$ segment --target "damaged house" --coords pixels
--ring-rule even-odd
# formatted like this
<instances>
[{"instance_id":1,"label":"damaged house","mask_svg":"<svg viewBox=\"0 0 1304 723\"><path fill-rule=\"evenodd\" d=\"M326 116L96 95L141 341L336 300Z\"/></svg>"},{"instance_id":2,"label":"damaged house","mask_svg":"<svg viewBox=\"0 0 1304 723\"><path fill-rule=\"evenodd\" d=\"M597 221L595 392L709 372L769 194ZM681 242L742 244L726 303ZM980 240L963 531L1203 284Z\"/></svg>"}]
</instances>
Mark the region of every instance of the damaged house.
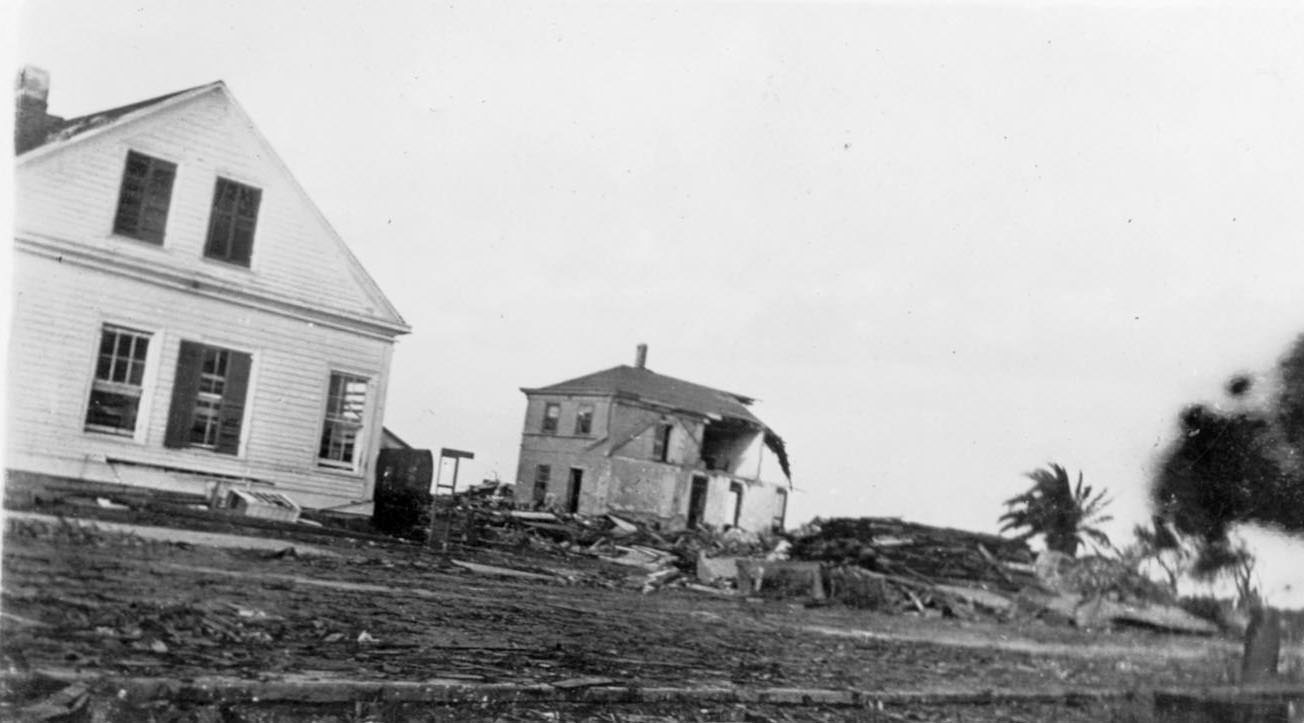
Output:
<instances>
[{"instance_id":1,"label":"damaged house","mask_svg":"<svg viewBox=\"0 0 1304 723\"><path fill-rule=\"evenodd\" d=\"M17 83L14 303L8 354L7 477L105 482L204 494L219 482L284 495L303 507L368 513L394 340L410 329L305 193L221 81L71 119L48 114L49 75L27 67Z\"/></svg>"},{"instance_id":2,"label":"damaged house","mask_svg":"<svg viewBox=\"0 0 1304 723\"><path fill-rule=\"evenodd\" d=\"M783 527L791 485L787 457L782 440L749 410L753 399L655 373L646 367L646 345L639 345L635 366L622 365L545 387L526 389L527 406L518 467L517 502L591 515L612 513L658 523L665 529L733 526L752 531Z\"/></svg>"}]
</instances>

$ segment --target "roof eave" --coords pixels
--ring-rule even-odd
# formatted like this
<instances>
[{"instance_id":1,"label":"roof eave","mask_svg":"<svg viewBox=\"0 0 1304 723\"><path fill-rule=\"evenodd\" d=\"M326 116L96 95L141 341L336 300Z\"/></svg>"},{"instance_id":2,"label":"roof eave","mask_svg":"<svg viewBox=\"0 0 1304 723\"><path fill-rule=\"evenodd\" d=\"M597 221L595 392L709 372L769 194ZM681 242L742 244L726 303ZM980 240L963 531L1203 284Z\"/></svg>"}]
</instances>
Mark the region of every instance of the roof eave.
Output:
<instances>
[{"instance_id":1,"label":"roof eave","mask_svg":"<svg viewBox=\"0 0 1304 723\"><path fill-rule=\"evenodd\" d=\"M216 90L225 90L225 83L219 80L177 94L155 103L127 113L109 123L77 134L62 140L44 143L15 157L15 165L19 166L57 152L88 139L94 138L122 125L184 103Z\"/></svg>"}]
</instances>

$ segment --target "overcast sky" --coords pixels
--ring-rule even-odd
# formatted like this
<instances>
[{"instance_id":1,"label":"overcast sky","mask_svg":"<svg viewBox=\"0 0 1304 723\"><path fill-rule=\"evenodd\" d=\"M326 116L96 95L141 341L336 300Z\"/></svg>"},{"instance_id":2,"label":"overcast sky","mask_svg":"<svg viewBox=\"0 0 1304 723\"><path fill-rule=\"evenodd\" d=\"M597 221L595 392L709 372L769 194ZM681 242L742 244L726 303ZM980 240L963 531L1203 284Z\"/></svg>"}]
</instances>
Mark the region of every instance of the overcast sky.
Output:
<instances>
[{"instance_id":1,"label":"overcast sky","mask_svg":"<svg viewBox=\"0 0 1304 723\"><path fill-rule=\"evenodd\" d=\"M413 328L397 346L385 424L416 446L473 449L463 479L513 478L527 388L633 361L635 344L646 341L652 370L760 398L755 412L788 440L794 475L793 522L817 515L897 515L924 522L992 531L1003 500L1027 487L1023 473L1054 460L1114 493L1117 540L1146 515L1145 486L1183 404L1217 397L1229 374L1268 371L1304 324L1304 10L1083 5L1036 9L1016 5L702 2L125 2L44 0L21 5L17 58L52 73L51 113L73 116L222 78Z\"/></svg>"}]
</instances>

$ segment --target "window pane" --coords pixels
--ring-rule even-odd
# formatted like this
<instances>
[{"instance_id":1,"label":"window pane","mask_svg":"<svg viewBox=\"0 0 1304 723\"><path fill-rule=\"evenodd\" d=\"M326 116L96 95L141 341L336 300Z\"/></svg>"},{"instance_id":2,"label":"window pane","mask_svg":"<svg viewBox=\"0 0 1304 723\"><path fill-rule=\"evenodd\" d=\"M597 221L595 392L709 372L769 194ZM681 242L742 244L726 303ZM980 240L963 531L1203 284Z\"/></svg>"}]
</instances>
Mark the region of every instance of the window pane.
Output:
<instances>
[{"instance_id":1,"label":"window pane","mask_svg":"<svg viewBox=\"0 0 1304 723\"><path fill-rule=\"evenodd\" d=\"M98 359L96 374L96 379L107 380L111 380L111 371L113 359L111 355L107 354L101 354Z\"/></svg>"},{"instance_id":2,"label":"window pane","mask_svg":"<svg viewBox=\"0 0 1304 723\"><path fill-rule=\"evenodd\" d=\"M148 336L144 334L105 326L101 332L101 338L85 424L94 431L130 435L134 432L148 345Z\"/></svg>"},{"instance_id":3,"label":"window pane","mask_svg":"<svg viewBox=\"0 0 1304 723\"><path fill-rule=\"evenodd\" d=\"M329 380L325 417L319 449L319 459L349 465L354 464L358 448L358 439L362 432L366 404L368 379L337 373L332 373Z\"/></svg>"},{"instance_id":4,"label":"window pane","mask_svg":"<svg viewBox=\"0 0 1304 723\"><path fill-rule=\"evenodd\" d=\"M151 206L144 209L141 215L140 231L144 234L155 235L159 235L163 233L166 221L166 210Z\"/></svg>"},{"instance_id":5,"label":"window pane","mask_svg":"<svg viewBox=\"0 0 1304 723\"><path fill-rule=\"evenodd\" d=\"M214 216L206 256L226 259L228 255L230 228L230 216L218 212Z\"/></svg>"},{"instance_id":6,"label":"window pane","mask_svg":"<svg viewBox=\"0 0 1304 723\"><path fill-rule=\"evenodd\" d=\"M86 424L111 429L115 432L129 435L134 432L136 416L140 397L101 390L93 390L87 414Z\"/></svg>"},{"instance_id":7,"label":"window pane","mask_svg":"<svg viewBox=\"0 0 1304 723\"><path fill-rule=\"evenodd\" d=\"M252 241L253 241L252 224L244 220L236 220L231 240L229 256L230 260L248 264L251 257Z\"/></svg>"},{"instance_id":8,"label":"window pane","mask_svg":"<svg viewBox=\"0 0 1304 723\"><path fill-rule=\"evenodd\" d=\"M216 195L215 204L216 209L222 212L230 214L234 209L235 205L235 200L238 190L234 184L224 179L219 179Z\"/></svg>"},{"instance_id":9,"label":"window pane","mask_svg":"<svg viewBox=\"0 0 1304 723\"><path fill-rule=\"evenodd\" d=\"M251 220L255 216L257 208L257 191L249 187L243 187L241 190L237 212L241 216Z\"/></svg>"},{"instance_id":10,"label":"window pane","mask_svg":"<svg viewBox=\"0 0 1304 723\"><path fill-rule=\"evenodd\" d=\"M131 349L133 338L127 334L118 334L117 337L116 351L115 356L122 358L132 358Z\"/></svg>"},{"instance_id":11,"label":"window pane","mask_svg":"<svg viewBox=\"0 0 1304 723\"><path fill-rule=\"evenodd\" d=\"M130 372L128 376L127 382L134 386L140 386L143 380L144 366L143 362L132 362L130 365Z\"/></svg>"},{"instance_id":12,"label":"window pane","mask_svg":"<svg viewBox=\"0 0 1304 723\"><path fill-rule=\"evenodd\" d=\"M172 171L157 167L148 179L147 187L151 195L155 199L164 198L169 195L173 179Z\"/></svg>"}]
</instances>

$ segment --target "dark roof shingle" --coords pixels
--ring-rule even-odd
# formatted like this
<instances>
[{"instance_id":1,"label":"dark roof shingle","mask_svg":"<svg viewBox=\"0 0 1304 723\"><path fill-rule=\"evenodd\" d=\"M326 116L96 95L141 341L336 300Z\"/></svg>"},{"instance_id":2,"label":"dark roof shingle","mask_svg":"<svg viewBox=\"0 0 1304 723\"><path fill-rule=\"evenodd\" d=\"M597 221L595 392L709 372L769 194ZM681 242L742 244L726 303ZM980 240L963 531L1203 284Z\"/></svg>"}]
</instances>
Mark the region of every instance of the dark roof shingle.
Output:
<instances>
[{"instance_id":1,"label":"dark roof shingle","mask_svg":"<svg viewBox=\"0 0 1304 723\"><path fill-rule=\"evenodd\" d=\"M724 417L740 419L765 426L747 407L756 400L749 397L708 387L652 372L646 368L622 365L545 387L522 390L528 393L570 394L593 393L633 395L643 400L665 404L675 408L711 417Z\"/></svg>"},{"instance_id":2,"label":"dark roof shingle","mask_svg":"<svg viewBox=\"0 0 1304 723\"><path fill-rule=\"evenodd\" d=\"M47 115L43 139L36 145L21 151L26 152L53 142L66 140L82 133L109 125L131 113L152 106L181 95L216 85L222 81L216 82L185 89L121 106L68 119L64 119L51 115Z\"/></svg>"}]
</instances>

